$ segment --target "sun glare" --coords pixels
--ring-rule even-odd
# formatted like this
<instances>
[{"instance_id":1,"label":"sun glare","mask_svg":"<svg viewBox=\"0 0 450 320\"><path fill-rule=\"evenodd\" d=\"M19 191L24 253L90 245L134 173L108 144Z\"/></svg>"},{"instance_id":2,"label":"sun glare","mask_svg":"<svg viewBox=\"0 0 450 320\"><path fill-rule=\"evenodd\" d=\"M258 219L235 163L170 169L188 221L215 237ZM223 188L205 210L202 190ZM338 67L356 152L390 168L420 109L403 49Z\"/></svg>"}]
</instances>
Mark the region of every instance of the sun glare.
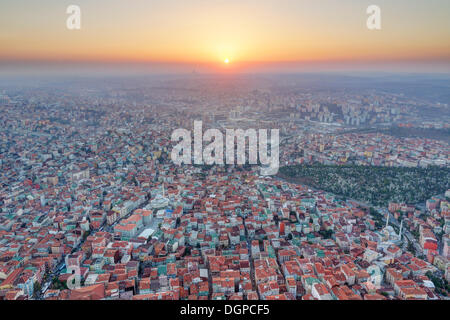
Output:
<instances>
[{"instance_id":1,"label":"sun glare","mask_svg":"<svg viewBox=\"0 0 450 320\"><path fill-rule=\"evenodd\" d=\"M224 61L225 64L229 64L230 61L227 57Z\"/></svg>"}]
</instances>

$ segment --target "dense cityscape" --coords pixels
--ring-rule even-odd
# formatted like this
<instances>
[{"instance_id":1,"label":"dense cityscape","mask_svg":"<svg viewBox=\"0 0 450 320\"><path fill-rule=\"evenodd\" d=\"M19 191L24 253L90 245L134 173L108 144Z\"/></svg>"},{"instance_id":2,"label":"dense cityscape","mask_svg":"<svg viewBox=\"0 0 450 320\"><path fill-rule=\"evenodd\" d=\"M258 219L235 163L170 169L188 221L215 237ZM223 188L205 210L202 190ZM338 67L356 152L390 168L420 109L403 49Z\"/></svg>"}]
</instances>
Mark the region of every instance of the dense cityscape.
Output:
<instances>
[{"instance_id":1,"label":"dense cityscape","mask_svg":"<svg viewBox=\"0 0 450 320\"><path fill-rule=\"evenodd\" d=\"M426 79L429 85L416 85L415 79L405 78L402 84L383 76L379 79L312 75L284 76L206 75L194 73L177 76L131 78L44 79L0 80L0 300L353 300L446 299L450 292L450 108L448 104L448 85L441 88L440 80ZM280 169L277 175L265 175L260 165L175 165L171 158L173 129L182 128L191 130L195 120L202 120L204 128L280 129Z\"/></svg>"}]
</instances>

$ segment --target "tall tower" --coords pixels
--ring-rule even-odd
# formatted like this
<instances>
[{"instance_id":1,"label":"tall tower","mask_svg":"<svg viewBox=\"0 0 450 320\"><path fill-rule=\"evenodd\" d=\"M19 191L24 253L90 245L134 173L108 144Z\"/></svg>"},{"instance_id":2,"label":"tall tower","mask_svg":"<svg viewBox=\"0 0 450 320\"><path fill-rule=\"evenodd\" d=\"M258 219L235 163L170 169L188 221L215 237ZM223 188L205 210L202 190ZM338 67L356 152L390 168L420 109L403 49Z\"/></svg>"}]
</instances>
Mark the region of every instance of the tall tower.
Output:
<instances>
[{"instance_id":1,"label":"tall tower","mask_svg":"<svg viewBox=\"0 0 450 320\"><path fill-rule=\"evenodd\" d=\"M386 222L386 226L387 228L389 224L389 220L390 216L388 211L387 214L387 218Z\"/></svg>"},{"instance_id":2,"label":"tall tower","mask_svg":"<svg viewBox=\"0 0 450 320\"><path fill-rule=\"evenodd\" d=\"M401 241L402 237L402 234L403 220L401 222L399 233L399 238Z\"/></svg>"}]
</instances>

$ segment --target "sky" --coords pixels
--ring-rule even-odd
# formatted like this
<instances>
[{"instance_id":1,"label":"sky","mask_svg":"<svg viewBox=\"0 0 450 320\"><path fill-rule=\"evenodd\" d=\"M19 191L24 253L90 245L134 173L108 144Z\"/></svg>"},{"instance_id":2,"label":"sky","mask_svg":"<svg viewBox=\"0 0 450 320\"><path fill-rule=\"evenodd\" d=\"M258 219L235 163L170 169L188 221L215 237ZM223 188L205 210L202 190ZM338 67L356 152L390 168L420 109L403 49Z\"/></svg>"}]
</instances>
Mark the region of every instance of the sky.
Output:
<instances>
[{"instance_id":1,"label":"sky","mask_svg":"<svg viewBox=\"0 0 450 320\"><path fill-rule=\"evenodd\" d=\"M212 70L224 72L249 71L335 70L339 69L360 70L403 70L413 72L450 72L450 1L446 0L205 0L43 0L36 1L21 0L0 0L0 69L20 68L27 70L37 66L58 69L84 67L89 68L107 68L110 64L122 68L134 68L138 71L143 64L159 70ZM81 8L81 30L68 30L66 26L67 15L66 8L73 3ZM381 8L381 30L370 30L366 27L367 7L374 4Z\"/></svg>"}]
</instances>

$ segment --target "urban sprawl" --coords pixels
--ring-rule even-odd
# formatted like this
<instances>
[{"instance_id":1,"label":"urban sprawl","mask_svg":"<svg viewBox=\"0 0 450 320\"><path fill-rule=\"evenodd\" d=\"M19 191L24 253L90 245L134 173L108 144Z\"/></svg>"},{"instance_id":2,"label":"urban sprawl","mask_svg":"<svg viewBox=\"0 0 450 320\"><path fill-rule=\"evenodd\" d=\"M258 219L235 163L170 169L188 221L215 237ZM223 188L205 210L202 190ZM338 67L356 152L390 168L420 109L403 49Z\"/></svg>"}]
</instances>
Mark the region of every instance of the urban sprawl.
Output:
<instances>
[{"instance_id":1,"label":"urban sprawl","mask_svg":"<svg viewBox=\"0 0 450 320\"><path fill-rule=\"evenodd\" d=\"M447 179L450 162L448 105L427 99L379 89L350 90L300 87L291 79L283 81L205 77L194 74L184 78L90 81L68 82L58 80L26 85L1 85L0 93L0 300L126 299L131 300L342 300L445 299L450 292L450 185ZM171 158L173 129L192 129L194 121L203 121L203 129L280 129L280 168L287 167L331 166L387 168L394 170L443 170L437 189L424 190L420 202L390 200L382 204L333 193L308 184L308 178L263 175L264 167L256 165L175 165ZM407 171L401 178L412 187L418 183ZM81 283L74 287L71 281L77 276ZM339 179L344 191L348 182Z\"/></svg>"}]
</instances>

